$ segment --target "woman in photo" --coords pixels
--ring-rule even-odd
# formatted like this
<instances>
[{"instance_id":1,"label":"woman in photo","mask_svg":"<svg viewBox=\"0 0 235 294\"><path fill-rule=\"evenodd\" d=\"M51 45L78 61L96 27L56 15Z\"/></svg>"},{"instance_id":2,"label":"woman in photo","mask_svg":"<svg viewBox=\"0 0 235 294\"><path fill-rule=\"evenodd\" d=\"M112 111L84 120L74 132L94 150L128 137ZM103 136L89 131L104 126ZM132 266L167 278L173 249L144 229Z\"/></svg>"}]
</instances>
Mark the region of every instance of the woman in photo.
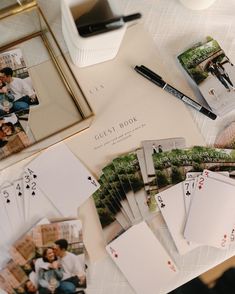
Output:
<instances>
[{"instance_id":1,"label":"woman in photo","mask_svg":"<svg viewBox=\"0 0 235 294\"><path fill-rule=\"evenodd\" d=\"M13 102L15 98L14 97L8 90L5 84L0 80L0 116L3 116L11 112L11 108L13 107Z\"/></svg>"},{"instance_id":2,"label":"woman in photo","mask_svg":"<svg viewBox=\"0 0 235 294\"><path fill-rule=\"evenodd\" d=\"M42 262L38 271L38 290L39 294L68 294L73 293L75 292L75 288L73 284L69 282L62 281L64 271L63 270L56 258L54 252L53 248L49 247L44 250L42 258Z\"/></svg>"},{"instance_id":3,"label":"woman in photo","mask_svg":"<svg viewBox=\"0 0 235 294\"><path fill-rule=\"evenodd\" d=\"M63 275L63 271L59 266L57 261L56 260L53 249L49 247L43 251L43 258L42 256L43 261L40 268L39 269L38 274L38 278L39 294L49 294L56 293L57 288L59 288L60 284L60 280L62 279Z\"/></svg>"}]
</instances>

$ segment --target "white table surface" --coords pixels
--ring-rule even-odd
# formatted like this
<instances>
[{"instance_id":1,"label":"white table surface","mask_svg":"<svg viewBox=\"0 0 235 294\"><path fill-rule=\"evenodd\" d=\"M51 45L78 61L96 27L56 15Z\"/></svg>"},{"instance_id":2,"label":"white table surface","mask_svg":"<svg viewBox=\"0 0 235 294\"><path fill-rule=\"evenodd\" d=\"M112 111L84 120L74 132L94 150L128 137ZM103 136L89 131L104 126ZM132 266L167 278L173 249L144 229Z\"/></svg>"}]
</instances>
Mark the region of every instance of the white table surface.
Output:
<instances>
[{"instance_id":1,"label":"white table surface","mask_svg":"<svg viewBox=\"0 0 235 294\"><path fill-rule=\"evenodd\" d=\"M185 74L176 62L176 56L190 45L202 40L208 35L217 39L230 58L235 61L235 42L234 38L235 32L235 4L234 0L217 0L209 9L201 11L195 11L189 10L181 5L177 0L112 0L110 1L120 13L125 15L136 12L140 12L144 15L141 21L152 37L156 45L162 54L161 58L170 77L173 82L172 84L193 97L197 97L197 91L189 84L189 80L185 79ZM93 251L97 245L97 255L92 253L92 261L89 267L88 285L87 294L130 294L134 292L118 269L104 253L104 247L102 241L102 237L96 237L101 233L94 207L92 201L88 201L80 208L80 214L84 220L84 229L94 233L94 237L87 237L88 243L93 241ZM184 256L180 256L177 252L170 238L166 227L163 225L160 229L163 233L163 241L178 266L180 271L175 280L161 293L166 293L204 272L234 255L235 251L235 244L231 246L228 250L221 250L210 247L201 247ZM57 35L61 36L59 0L40 0L38 1L49 19L53 22L53 28ZM77 150L77 155L94 173L98 174L99 168L102 167L97 157L98 163L89 161L89 156L84 156L84 153L78 151L87 147L81 145L85 142L82 138L83 134L79 134L71 138L68 144L73 151ZM201 144L203 141L198 134L195 140L188 139L188 144ZM97 118L94 123L103 114L97 110ZM61 45L66 52L66 47L61 37ZM194 114L196 120L200 121L201 117ZM87 248L89 253L90 244Z\"/></svg>"}]
</instances>

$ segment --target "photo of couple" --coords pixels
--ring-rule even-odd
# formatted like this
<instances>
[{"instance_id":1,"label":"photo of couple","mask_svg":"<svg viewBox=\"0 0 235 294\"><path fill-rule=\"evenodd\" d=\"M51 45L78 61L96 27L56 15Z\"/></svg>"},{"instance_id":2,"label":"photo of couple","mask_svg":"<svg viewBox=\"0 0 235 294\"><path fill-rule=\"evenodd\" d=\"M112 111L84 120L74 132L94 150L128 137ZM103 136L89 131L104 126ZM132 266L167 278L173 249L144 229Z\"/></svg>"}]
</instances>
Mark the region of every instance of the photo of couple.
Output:
<instances>
[{"instance_id":1,"label":"photo of couple","mask_svg":"<svg viewBox=\"0 0 235 294\"><path fill-rule=\"evenodd\" d=\"M212 110L214 112L221 117L232 111L235 107L235 70L233 64L220 46L217 41L208 36L206 42L195 45L178 56L180 63L198 86L201 93Z\"/></svg>"},{"instance_id":2,"label":"photo of couple","mask_svg":"<svg viewBox=\"0 0 235 294\"><path fill-rule=\"evenodd\" d=\"M83 293L82 289L86 288L86 273L87 267L85 263L84 246L83 242L81 221L77 220L70 220L68 221L58 222L38 225L34 227L26 234L11 245L9 251L11 259L0 272L0 289L9 294L31 294L62 294Z\"/></svg>"},{"instance_id":3,"label":"photo of couple","mask_svg":"<svg viewBox=\"0 0 235 294\"><path fill-rule=\"evenodd\" d=\"M216 120L212 121L206 118L193 113L198 126L202 133L207 144L210 146L233 149L235 145L235 68L234 64L220 46L218 42L211 37L207 37L205 42L201 42L196 44L179 55L178 60L197 86L202 95L201 100L205 107L209 107L217 116Z\"/></svg>"},{"instance_id":4,"label":"photo of couple","mask_svg":"<svg viewBox=\"0 0 235 294\"><path fill-rule=\"evenodd\" d=\"M25 293L51 294L55 293L60 294L65 294L76 293L77 288L86 288L86 276L78 257L74 254L68 251L68 243L66 239L60 239L55 242L53 247L48 247L43 250L42 257L33 260L31 266L32 266L32 270L29 276L29 279L25 282L24 287Z\"/></svg>"},{"instance_id":5,"label":"photo of couple","mask_svg":"<svg viewBox=\"0 0 235 294\"><path fill-rule=\"evenodd\" d=\"M0 159L5 157L13 153L17 152L30 145L34 142L33 137L27 134L29 114L31 106L39 105L39 101L32 83L30 76L20 49L17 48L0 53ZM20 131L23 136L19 136L19 131ZM6 127L9 130L5 131ZM11 144L7 145L9 141Z\"/></svg>"}]
</instances>

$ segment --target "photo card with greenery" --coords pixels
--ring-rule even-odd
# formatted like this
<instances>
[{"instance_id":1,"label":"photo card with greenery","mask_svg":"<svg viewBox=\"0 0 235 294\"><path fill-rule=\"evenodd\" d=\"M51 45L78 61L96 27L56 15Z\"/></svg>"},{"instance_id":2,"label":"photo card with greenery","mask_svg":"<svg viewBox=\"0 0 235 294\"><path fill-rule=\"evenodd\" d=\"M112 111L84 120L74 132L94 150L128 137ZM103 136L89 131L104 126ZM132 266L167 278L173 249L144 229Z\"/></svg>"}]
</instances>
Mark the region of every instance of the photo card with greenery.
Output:
<instances>
[{"instance_id":1,"label":"photo card with greenery","mask_svg":"<svg viewBox=\"0 0 235 294\"><path fill-rule=\"evenodd\" d=\"M211 148L209 147L195 146L188 149L177 149L170 151L162 152L164 153L153 154L153 160L155 169L156 177L158 188L158 192L166 189L186 179L186 174L189 172L201 172L205 169L216 171L228 171L232 177L235 169L235 154L234 150Z\"/></svg>"},{"instance_id":2,"label":"photo card with greenery","mask_svg":"<svg viewBox=\"0 0 235 294\"><path fill-rule=\"evenodd\" d=\"M98 216L103 230L104 238L107 243L111 241L123 232L129 228L131 224L125 215L122 211L122 207L120 203L116 201L110 193L108 187L107 183L103 175L103 180L99 179L100 187L93 195L93 199L95 204Z\"/></svg>"},{"instance_id":3,"label":"photo card with greenery","mask_svg":"<svg viewBox=\"0 0 235 294\"><path fill-rule=\"evenodd\" d=\"M123 180L125 183L126 187L132 191L139 210L141 214L141 217L145 219L151 215L148 198L148 195L145 189L145 187L141 171L138 157L136 152L131 152L113 161L115 168L119 166L120 170L120 173L117 169L117 171L120 177L121 168L122 168L122 172Z\"/></svg>"},{"instance_id":4,"label":"photo card with greenery","mask_svg":"<svg viewBox=\"0 0 235 294\"><path fill-rule=\"evenodd\" d=\"M143 218L142 217L138 202L136 198L135 192L133 190L129 180L129 176L127 172L128 167L130 158L132 153L127 153L113 160L113 164L115 168L116 174L117 174L127 198L132 214L133 218L133 223L135 223L141 220Z\"/></svg>"},{"instance_id":5,"label":"photo card with greenery","mask_svg":"<svg viewBox=\"0 0 235 294\"><path fill-rule=\"evenodd\" d=\"M110 185L114 195L116 195L117 198L120 199L121 204L126 215L130 222L132 223L133 219L133 215L128 201L127 196L124 190L117 173L116 172L113 163L110 163L102 169L103 175L104 173L105 178Z\"/></svg>"},{"instance_id":6,"label":"photo card with greenery","mask_svg":"<svg viewBox=\"0 0 235 294\"><path fill-rule=\"evenodd\" d=\"M222 117L234 110L235 106L235 72L234 65L225 52L220 46L218 42L211 37L207 37L205 42L198 43L179 55L178 60L186 71L197 85L200 91L208 104L211 108L218 116Z\"/></svg>"}]
</instances>

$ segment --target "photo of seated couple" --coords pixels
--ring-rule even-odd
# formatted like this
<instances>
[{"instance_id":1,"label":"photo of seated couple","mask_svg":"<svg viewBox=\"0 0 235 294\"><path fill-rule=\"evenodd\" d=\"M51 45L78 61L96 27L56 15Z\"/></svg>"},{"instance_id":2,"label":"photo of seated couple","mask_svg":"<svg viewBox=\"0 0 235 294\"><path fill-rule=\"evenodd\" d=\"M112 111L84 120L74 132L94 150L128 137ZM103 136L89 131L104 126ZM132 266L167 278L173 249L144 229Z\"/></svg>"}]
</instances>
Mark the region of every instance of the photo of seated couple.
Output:
<instances>
[{"instance_id":1,"label":"photo of seated couple","mask_svg":"<svg viewBox=\"0 0 235 294\"><path fill-rule=\"evenodd\" d=\"M0 54L0 116L3 116L13 112L14 113L25 110L29 109L31 105L38 105L39 102L34 89L32 83L20 49L14 49Z\"/></svg>"},{"instance_id":2,"label":"photo of seated couple","mask_svg":"<svg viewBox=\"0 0 235 294\"><path fill-rule=\"evenodd\" d=\"M55 242L53 246L44 248L42 255L42 257L32 259L30 265L32 270L28 276L28 280L24 283L24 287L17 288L17 293L52 294L53 293L59 294L82 293L77 290L80 288L86 288L86 277L82 263L78 256L68 251L68 243L66 239L60 239Z\"/></svg>"},{"instance_id":3,"label":"photo of seated couple","mask_svg":"<svg viewBox=\"0 0 235 294\"><path fill-rule=\"evenodd\" d=\"M30 139L26 131L28 126L28 119L31 106L39 105L39 101L32 83L32 81L27 68L22 54L21 49L16 48L2 53L0 55L0 152L0 158L2 158L18 151L30 145L34 142L33 138ZM8 145L8 148L4 148L10 141L14 141ZM17 134L21 131L21 135Z\"/></svg>"}]
</instances>

